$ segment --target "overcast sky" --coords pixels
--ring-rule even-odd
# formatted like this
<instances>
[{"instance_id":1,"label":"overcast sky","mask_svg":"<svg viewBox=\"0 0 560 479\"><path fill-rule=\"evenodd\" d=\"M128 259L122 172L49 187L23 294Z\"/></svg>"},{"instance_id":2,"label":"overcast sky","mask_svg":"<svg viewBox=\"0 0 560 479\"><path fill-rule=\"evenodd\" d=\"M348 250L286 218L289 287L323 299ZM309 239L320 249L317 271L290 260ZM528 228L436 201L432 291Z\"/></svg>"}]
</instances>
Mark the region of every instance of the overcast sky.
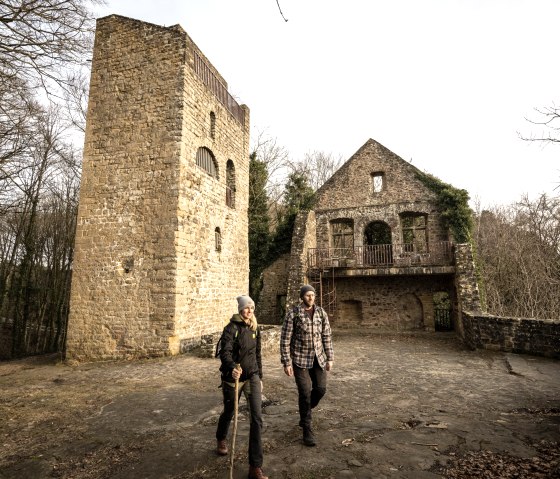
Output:
<instances>
[{"instance_id":1,"label":"overcast sky","mask_svg":"<svg viewBox=\"0 0 560 479\"><path fill-rule=\"evenodd\" d=\"M275 0L108 0L106 8L98 9L99 17L114 13L165 26L180 24L228 82L230 93L251 110L251 138L263 131L288 150L294 160L302 159L306 152L321 151L348 159L371 137L415 166L467 191L484 206L514 203L526 192L532 199L542 192L558 195L560 178L560 145L544 146L519 140L518 131L528 136L542 133L544 128L530 124L525 118L539 119L533 108L560 105L560 82L559 39L560 0L279 0L285 22Z\"/></svg>"}]
</instances>

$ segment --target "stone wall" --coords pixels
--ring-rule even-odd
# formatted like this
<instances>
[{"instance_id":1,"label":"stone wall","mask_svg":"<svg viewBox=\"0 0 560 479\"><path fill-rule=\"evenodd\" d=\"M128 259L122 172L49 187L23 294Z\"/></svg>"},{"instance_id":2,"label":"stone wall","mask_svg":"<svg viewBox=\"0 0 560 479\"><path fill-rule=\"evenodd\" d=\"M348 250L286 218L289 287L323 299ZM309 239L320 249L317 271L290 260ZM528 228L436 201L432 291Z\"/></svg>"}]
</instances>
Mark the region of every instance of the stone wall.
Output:
<instances>
[{"instance_id":1,"label":"stone wall","mask_svg":"<svg viewBox=\"0 0 560 479\"><path fill-rule=\"evenodd\" d=\"M393 203L412 203L419 200L423 202L436 200L435 194L424 186L416 177L417 169L382 145L374 140L370 139L318 190L318 200L315 210L327 210L349 208L359 208L365 206L379 206L384 207ZM374 193L372 173L382 172L384 176L383 190Z\"/></svg>"},{"instance_id":2,"label":"stone wall","mask_svg":"<svg viewBox=\"0 0 560 479\"><path fill-rule=\"evenodd\" d=\"M369 223L376 221L384 222L391 228L392 244L402 244L400 213L412 212L427 215L427 226L426 231L430 242L446 241L449 239L446 228L442 224L439 214L434 214L436 209L433 203L419 200L412 202L401 202L384 205L363 206L359 208L341 208L316 210L317 248L327 248L332 247L330 225L332 220L343 219L352 219L354 227L354 247L364 246L364 232Z\"/></svg>"},{"instance_id":3,"label":"stone wall","mask_svg":"<svg viewBox=\"0 0 560 479\"><path fill-rule=\"evenodd\" d=\"M466 243L464 244L458 244L454 245L455 266L456 271L455 276L455 290L456 294L453 298L456 312L456 318L459 319L464 311L481 312L481 303L472 248L471 244ZM461 329L463 325L462 321L456 321L455 326L459 334L463 334Z\"/></svg>"},{"instance_id":4,"label":"stone wall","mask_svg":"<svg viewBox=\"0 0 560 479\"><path fill-rule=\"evenodd\" d=\"M280 301L286 301L287 297L287 289L290 254L284 254L279 258L263 272L263 285L255 313L259 321L265 324L282 324L284 315L283 312L283 305Z\"/></svg>"},{"instance_id":5,"label":"stone wall","mask_svg":"<svg viewBox=\"0 0 560 479\"><path fill-rule=\"evenodd\" d=\"M294 226L294 230L292 238L287 289L287 307L300 302L299 291L302 285L310 282L307 276L308 264L308 249L317 247L316 224L315 211L303 211L297 214Z\"/></svg>"},{"instance_id":6,"label":"stone wall","mask_svg":"<svg viewBox=\"0 0 560 479\"><path fill-rule=\"evenodd\" d=\"M336 278L336 293L337 311L335 316L330 319L333 327L366 329L381 332L397 332L417 330L435 331L433 304L433 295L438 292L445 292L452 296L454 287L452 275L439 275L435 276L391 276L340 278Z\"/></svg>"},{"instance_id":7,"label":"stone wall","mask_svg":"<svg viewBox=\"0 0 560 479\"><path fill-rule=\"evenodd\" d=\"M260 326L261 338L261 347L262 353L277 353L279 358L279 350L281 330L281 326L269 325ZM193 353L201 357L215 357L216 346L221 336L221 331L202 336L200 343L196 347L192 349ZM218 363L218 370L219 368L219 361Z\"/></svg>"},{"instance_id":8,"label":"stone wall","mask_svg":"<svg viewBox=\"0 0 560 479\"><path fill-rule=\"evenodd\" d=\"M461 317L461 336L466 345L473 349L487 349L544 356L556 358L560 358L560 320L551 320L499 317L486 314L463 311Z\"/></svg>"},{"instance_id":9,"label":"stone wall","mask_svg":"<svg viewBox=\"0 0 560 479\"><path fill-rule=\"evenodd\" d=\"M93 57L74 259L66 357L78 359L108 359L176 354L200 342L201 335L220 330L236 308L235 296L248 292L248 252L247 229L249 114L244 107L245 121L240 123L193 69L195 53L206 62L206 71L215 83L227 88L225 82L180 26L164 27L114 15L98 20ZM215 158L216 178L196 165L196 153L200 147L209 147ZM235 208L226 205L226 164L230 159L235 167ZM217 229L221 235L221 247L216 240Z\"/></svg>"}]
</instances>

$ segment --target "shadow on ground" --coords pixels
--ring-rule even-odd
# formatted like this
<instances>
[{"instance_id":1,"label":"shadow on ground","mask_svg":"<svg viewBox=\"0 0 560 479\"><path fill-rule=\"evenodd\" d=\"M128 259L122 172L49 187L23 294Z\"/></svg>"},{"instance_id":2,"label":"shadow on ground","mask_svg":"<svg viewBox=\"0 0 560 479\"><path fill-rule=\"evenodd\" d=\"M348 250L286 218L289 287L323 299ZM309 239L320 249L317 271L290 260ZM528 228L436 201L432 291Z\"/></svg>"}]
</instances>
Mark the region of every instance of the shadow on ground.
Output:
<instances>
[{"instance_id":1,"label":"shadow on ground","mask_svg":"<svg viewBox=\"0 0 560 479\"><path fill-rule=\"evenodd\" d=\"M329 377L328 392L313 418L319 447L305 448L297 422L297 396L294 381L283 374L277 353L267 353L264 359L265 472L273 479L382 478L560 478L560 361L498 352L465 350L450 333L420 334L412 336L362 335L335 332L335 366ZM161 479L228 478L228 457L216 457L214 433L221 408L217 360L186 355L132 362L89 363L70 366L51 356L0 363L0 478ZM246 478L247 410L242 400L233 478Z\"/></svg>"}]
</instances>

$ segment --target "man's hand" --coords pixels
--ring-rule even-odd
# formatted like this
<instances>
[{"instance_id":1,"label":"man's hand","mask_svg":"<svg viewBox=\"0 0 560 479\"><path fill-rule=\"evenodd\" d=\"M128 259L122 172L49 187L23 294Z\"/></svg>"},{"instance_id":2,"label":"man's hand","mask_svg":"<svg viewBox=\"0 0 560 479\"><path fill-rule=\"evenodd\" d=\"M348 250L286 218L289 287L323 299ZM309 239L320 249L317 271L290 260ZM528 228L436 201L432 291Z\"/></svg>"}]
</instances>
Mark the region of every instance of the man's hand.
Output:
<instances>
[{"instance_id":1,"label":"man's hand","mask_svg":"<svg viewBox=\"0 0 560 479\"><path fill-rule=\"evenodd\" d=\"M328 361L326 364L326 371L331 371L333 367L334 362L332 361Z\"/></svg>"},{"instance_id":2,"label":"man's hand","mask_svg":"<svg viewBox=\"0 0 560 479\"><path fill-rule=\"evenodd\" d=\"M293 376L293 370L292 366L284 366L284 371L286 375L290 377Z\"/></svg>"},{"instance_id":3,"label":"man's hand","mask_svg":"<svg viewBox=\"0 0 560 479\"><path fill-rule=\"evenodd\" d=\"M232 376L234 380L238 380L241 377L242 373L242 369L240 366L235 368L232 371Z\"/></svg>"}]
</instances>

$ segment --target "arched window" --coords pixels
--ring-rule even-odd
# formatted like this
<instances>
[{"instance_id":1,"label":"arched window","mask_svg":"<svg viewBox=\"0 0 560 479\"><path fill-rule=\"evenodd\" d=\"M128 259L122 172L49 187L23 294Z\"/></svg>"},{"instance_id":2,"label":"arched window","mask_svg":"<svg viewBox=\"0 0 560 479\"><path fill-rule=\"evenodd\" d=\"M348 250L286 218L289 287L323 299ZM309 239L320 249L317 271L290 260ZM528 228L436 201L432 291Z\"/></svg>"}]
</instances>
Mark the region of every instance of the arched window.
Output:
<instances>
[{"instance_id":1,"label":"arched window","mask_svg":"<svg viewBox=\"0 0 560 479\"><path fill-rule=\"evenodd\" d=\"M222 246L222 241L221 232L219 227L218 227L216 228L215 229L215 249L217 252L221 252Z\"/></svg>"},{"instance_id":2,"label":"arched window","mask_svg":"<svg viewBox=\"0 0 560 479\"><path fill-rule=\"evenodd\" d=\"M216 120L216 116L214 112L212 112L214 111L210 112L210 136L213 140L215 137L215 132Z\"/></svg>"},{"instance_id":3,"label":"arched window","mask_svg":"<svg viewBox=\"0 0 560 479\"><path fill-rule=\"evenodd\" d=\"M217 163L213 154L207 147L202 147L198 149L196 156L196 164L203 169L214 178L218 179L218 170Z\"/></svg>"},{"instance_id":4,"label":"arched window","mask_svg":"<svg viewBox=\"0 0 560 479\"><path fill-rule=\"evenodd\" d=\"M427 215L422 213L408 212L400 214L402 233L402 241L404 245L404 250L407 252L423 253L427 251L427 245L428 241L427 232Z\"/></svg>"},{"instance_id":5,"label":"arched window","mask_svg":"<svg viewBox=\"0 0 560 479\"><path fill-rule=\"evenodd\" d=\"M331 221L331 227L332 247L335 249L334 254L340 257L351 257L353 254L354 242L353 221L350 219L339 219Z\"/></svg>"},{"instance_id":6,"label":"arched window","mask_svg":"<svg viewBox=\"0 0 560 479\"><path fill-rule=\"evenodd\" d=\"M364 264L373 265L387 265L392 264L393 260L392 251L392 242L391 229L387 223L380 221L373 221L368 224L364 230L363 245L363 260Z\"/></svg>"},{"instance_id":7,"label":"arched window","mask_svg":"<svg viewBox=\"0 0 560 479\"><path fill-rule=\"evenodd\" d=\"M228 160L226 166L226 205L231 208L235 208L235 190L236 192L235 183L235 168L232 160Z\"/></svg>"}]
</instances>

